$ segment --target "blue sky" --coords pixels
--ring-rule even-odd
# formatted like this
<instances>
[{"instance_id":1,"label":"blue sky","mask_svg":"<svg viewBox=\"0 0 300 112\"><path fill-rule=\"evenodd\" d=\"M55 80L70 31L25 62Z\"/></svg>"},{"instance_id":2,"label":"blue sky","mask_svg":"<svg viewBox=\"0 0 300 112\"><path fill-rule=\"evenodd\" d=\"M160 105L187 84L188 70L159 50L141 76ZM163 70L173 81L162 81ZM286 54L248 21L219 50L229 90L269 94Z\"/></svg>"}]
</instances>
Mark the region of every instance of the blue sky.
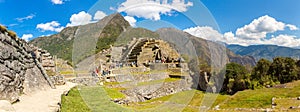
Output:
<instances>
[{"instance_id":1,"label":"blue sky","mask_svg":"<svg viewBox=\"0 0 300 112\"><path fill-rule=\"evenodd\" d=\"M134 0L59 0L29 0L25 1L21 0L0 0L0 24L4 25L17 32L18 36L29 40L44 35L49 35L57 33L65 27L91 23L99 20L105 16L119 11L134 27L143 27L151 30L155 30L162 27L174 27L178 29L183 30L196 36L210 40L225 42L229 44L251 45L258 44L272 44L291 47L300 47L300 32L298 27L300 27L300 15L299 10L300 0L290 0L286 1L278 0L195 0ZM94 14L97 12L97 16Z\"/></svg>"}]
</instances>

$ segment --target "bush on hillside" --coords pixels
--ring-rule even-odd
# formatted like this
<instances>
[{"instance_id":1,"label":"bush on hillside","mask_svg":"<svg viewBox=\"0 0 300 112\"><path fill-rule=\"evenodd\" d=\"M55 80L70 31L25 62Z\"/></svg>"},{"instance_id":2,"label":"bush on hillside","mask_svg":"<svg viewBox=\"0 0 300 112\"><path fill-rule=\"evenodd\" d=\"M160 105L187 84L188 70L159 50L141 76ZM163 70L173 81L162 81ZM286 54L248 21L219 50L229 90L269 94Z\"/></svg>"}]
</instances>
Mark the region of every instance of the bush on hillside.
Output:
<instances>
[{"instance_id":1,"label":"bush on hillside","mask_svg":"<svg viewBox=\"0 0 300 112\"><path fill-rule=\"evenodd\" d=\"M11 37L16 38L17 36L15 32L13 31L8 31L8 35Z\"/></svg>"},{"instance_id":2,"label":"bush on hillside","mask_svg":"<svg viewBox=\"0 0 300 112\"><path fill-rule=\"evenodd\" d=\"M0 25L0 30L2 33L7 32L7 28L4 26Z\"/></svg>"}]
</instances>

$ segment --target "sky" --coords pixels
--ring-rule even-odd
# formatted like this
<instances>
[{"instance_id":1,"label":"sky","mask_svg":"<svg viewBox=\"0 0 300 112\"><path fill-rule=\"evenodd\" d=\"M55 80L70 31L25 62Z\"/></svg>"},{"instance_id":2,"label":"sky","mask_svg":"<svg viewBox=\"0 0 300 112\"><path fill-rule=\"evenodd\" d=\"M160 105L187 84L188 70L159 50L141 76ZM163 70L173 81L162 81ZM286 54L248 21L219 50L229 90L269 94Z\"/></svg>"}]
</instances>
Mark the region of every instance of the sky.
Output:
<instances>
[{"instance_id":1,"label":"sky","mask_svg":"<svg viewBox=\"0 0 300 112\"><path fill-rule=\"evenodd\" d=\"M17 32L18 36L28 41L38 37L50 35L58 33L64 28L97 22L106 16L117 12L121 13L128 22L134 27L143 27L154 31L160 28L167 27L173 27L182 30L200 38L231 44L238 44L244 46L262 44L269 44L289 47L300 48L300 15L299 10L300 0L290 0L286 1L278 0L25 0L0 0L0 24L7 26L9 30Z\"/></svg>"}]
</instances>

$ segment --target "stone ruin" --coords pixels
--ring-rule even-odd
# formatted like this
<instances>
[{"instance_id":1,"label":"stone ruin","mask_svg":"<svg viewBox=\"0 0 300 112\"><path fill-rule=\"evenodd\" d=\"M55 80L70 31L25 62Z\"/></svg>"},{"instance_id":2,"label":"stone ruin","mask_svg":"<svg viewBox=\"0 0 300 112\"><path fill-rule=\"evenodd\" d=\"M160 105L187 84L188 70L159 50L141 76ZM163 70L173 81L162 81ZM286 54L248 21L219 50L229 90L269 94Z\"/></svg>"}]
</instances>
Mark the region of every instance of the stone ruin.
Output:
<instances>
[{"instance_id":1,"label":"stone ruin","mask_svg":"<svg viewBox=\"0 0 300 112\"><path fill-rule=\"evenodd\" d=\"M35 57L41 64L46 71L47 73L50 77L50 78L55 85L64 85L66 83L66 79L64 78L65 77L59 74L57 69L56 64L55 65L57 59L56 56L52 56L48 51L37 47L32 45L30 45L31 49L32 47L33 53Z\"/></svg>"},{"instance_id":2,"label":"stone ruin","mask_svg":"<svg viewBox=\"0 0 300 112\"><path fill-rule=\"evenodd\" d=\"M54 57L52 57L48 51L34 46L31 46L31 48L32 48L37 60L41 63L45 70L54 72L54 73L56 72L55 65L55 61Z\"/></svg>"},{"instance_id":3,"label":"stone ruin","mask_svg":"<svg viewBox=\"0 0 300 112\"><path fill-rule=\"evenodd\" d=\"M190 79L188 66L187 65L176 50L170 46L170 44L162 40L148 39L141 38L139 39L133 39L127 46L123 47L118 47L112 48L111 57L111 63L118 63L119 65L111 69L111 74L106 76L105 77L106 81L113 82L120 82L116 85L110 85L111 87L120 88L126 88L120 92L124 93L127 96L126 99L121 100L117 98L117 101L124 102L142 102L147 100L164 96L176 93L181 91L190 90L191 85L187 79ZM165 82L165 80L169 78L179 79L177 80ZM124 64L121 68L120 63ZM151 83L157 81L160 83ZM146 83L151 82L148 84Z\"/></svg>"},{"instance_id":4,"label":"stone ruin","mask_svg":"<svg viewBox=\"0 0 300 112\"><path fill-rule=\"evenodd\" d=\"M39 60L34 56L34 52L32 48L23 40L16 37L16 35L10 35L6 30L1 30L0 35L0 100L7 100L11 102L14 102L18 100L19 95L24 94L30 94L40 90L44 90L48 88L55 88L55 87Z\"/></svg>"}]
</instances>

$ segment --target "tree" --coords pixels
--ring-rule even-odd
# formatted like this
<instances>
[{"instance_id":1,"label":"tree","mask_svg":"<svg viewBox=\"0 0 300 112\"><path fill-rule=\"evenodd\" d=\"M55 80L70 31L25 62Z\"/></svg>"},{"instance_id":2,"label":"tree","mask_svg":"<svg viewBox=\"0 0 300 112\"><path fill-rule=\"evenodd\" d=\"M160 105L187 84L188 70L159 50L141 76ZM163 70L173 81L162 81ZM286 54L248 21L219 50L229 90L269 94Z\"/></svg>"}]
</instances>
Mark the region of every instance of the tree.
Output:
<instances>
[{"instance_id":1,"label":"tree","mask_svg":"<svg viewBox=\"0 0 300 112\"><path fill-rule=\"evenodd\" d=\"M292 60L294 59L287 57L288 58L277 57L279 58L274 58L272 63L269 69L269 74L273 75L272 76L273 81L277 81L281 83L285 83L293 81L298 79L297 76L298 73L296 72L298 71L295 60Z\"/></svg>"},{"instance_id":2,"label":"tree","mask_svg":"<svg viewBox=\"0 0 300 112\"><path fill-rule=\"evenodd\" d=\"M239 64L235 63L230 63L226 65L226 73L223 87L223 91L224 91L230 94L234 94L235 92L240 91L246 89L248 89L249 84L250 84L248 79L249 79L248 73L246 68L243 66Z\"/></svg>"},{"instance_id":3,"label":"tree","mask_svg":"<svg viewBox=\"0 0 300 112\"><path fill-rule=\"evenodd\" d=\"M260 59L257 63L257 65L253 68L251 76L251 80L253 81L257 81L259 84L257 85L261 85L265 86L268 85L272 85L273 82L272 79L271 75L269 74L268 73L270 66L272 63L268 60L264 59Z\"/></svg>"}]
</instances>

